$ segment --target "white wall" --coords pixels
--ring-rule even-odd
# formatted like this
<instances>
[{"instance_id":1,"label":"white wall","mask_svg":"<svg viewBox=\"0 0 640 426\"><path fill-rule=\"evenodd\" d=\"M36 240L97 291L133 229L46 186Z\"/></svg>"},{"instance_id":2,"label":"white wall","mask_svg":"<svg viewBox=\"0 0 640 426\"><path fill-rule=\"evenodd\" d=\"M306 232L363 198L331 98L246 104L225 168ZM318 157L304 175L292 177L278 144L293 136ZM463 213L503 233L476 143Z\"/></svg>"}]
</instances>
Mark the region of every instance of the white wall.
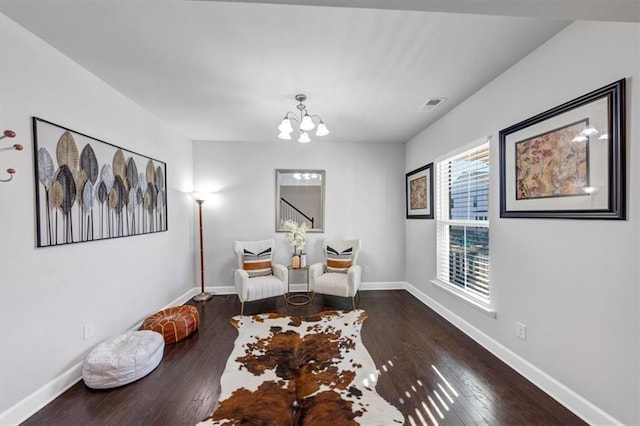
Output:
<instances>
[{"instance_id":1,"label":"white wall","mask_svg":"<svg viewBox=\"0 0 640 426\"><path fill-rule=\"evenodd\" d=\"M194 186L201 191L217 191L214 200L203 206L205 249L205 282L207 287L233 285L232 269L236 267L232 249L234 240L275 238L276 242L275 260L288 265L292 248L286 241L284 233L275 233L275 169L325 169L326 175L325 234L308 233L306 250L309 263L323 260L321 241L324 237L349 238L362 238L362 249L358 263L362 265L370 265L370 273L364 275L363 281L376 282L403 281L404 274L404 145L394 144L369 145L345 143L331 144L316 138L312 143L303 145L293 141L254 143L226 142L194 142ZM292 282L303 282L298 277Z\"/></svg>"},{"instance_id":2,"label":"white wall","mask_svg":"<svg viewBox=\"0 0 640 426\"><path fill-rule=\"evenodd\" d=\"M492 300L497 310L497 318L492 319L428 282L435 277L435 247L436 231L434 221L406 221L406 279L440 304L598 407L625 424L640 424L640 299L639 295L640 181L640 114L640 24L575 22L407 144L405 170L410 171L482 136L491 135L491 202L490 206L491 288ZM499 130L617 80L627 77L627 187L628 221L524 219L499 219L498 134ZM527 342L516 339L514 332L516 320L527 325Z\"/></svg>"},{"instance_id":3,"label":"white wall","mask_svg":"<svg viewBox=\"0 0 640 426\"><path fill-rule=\"evenodd\" d=\"M91 348L105 338L121 333L145 317L189 290L194 284L194 246L193 201L182 191L190 191L192 184L192 145L154 117L5 16L0 14L0 60L2 64L0 107L0 129L13 129L18 135L11 143L21 143L26 148L21 152L4 152L1 157L0 171L12 166L18 171L12 182L0 184L0 412L3 412L82 360ZM168 232L47 248L35 248L34 179L31 116L37 116L119 146L166 162L169 211ZM89 322L95 323L95 337L83 341L82 325Z\"/></svg>"}]
</instances>

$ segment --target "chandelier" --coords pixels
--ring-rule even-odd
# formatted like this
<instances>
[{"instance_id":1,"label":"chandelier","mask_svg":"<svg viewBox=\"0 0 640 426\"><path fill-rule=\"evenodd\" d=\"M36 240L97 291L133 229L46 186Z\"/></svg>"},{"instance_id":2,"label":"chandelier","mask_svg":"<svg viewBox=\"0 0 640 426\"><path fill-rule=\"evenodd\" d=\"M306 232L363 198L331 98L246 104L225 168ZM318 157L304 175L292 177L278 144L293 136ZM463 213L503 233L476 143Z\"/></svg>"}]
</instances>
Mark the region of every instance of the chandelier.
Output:
<instances>
[{"instance_id":1,"label":"chandelier","mask_svg":"<svg viewBox=\"0 0 640 426\"><path fill-rule=\"evenodd\" d=\"M292 139L291 134L294 130L291 121L295 121L298 127L299 135L298 142L303 143L307 143L311 142L308 132L316 128L316 123L314 123L313 118L317 118L318 122L315 136L324 136L329 134L329 130L318 115L309 115L306 106L302 103L308 98L303 94L296 94L295 99L300 103L296 106L299 111L300 119L296 118L296 114L290 111L286 113L282 121L278 127L280 134L277 136L281 139L288 140Z\"/></svg>"}]
</instances>

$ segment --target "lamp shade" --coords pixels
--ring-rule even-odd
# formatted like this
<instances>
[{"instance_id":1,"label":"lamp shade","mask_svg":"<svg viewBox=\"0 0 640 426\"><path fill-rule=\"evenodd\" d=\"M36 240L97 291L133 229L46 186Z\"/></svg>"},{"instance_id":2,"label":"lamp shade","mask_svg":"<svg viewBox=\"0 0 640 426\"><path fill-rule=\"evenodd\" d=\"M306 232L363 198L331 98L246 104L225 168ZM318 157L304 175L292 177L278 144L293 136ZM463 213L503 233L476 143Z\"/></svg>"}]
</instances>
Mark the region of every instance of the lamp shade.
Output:
<instances>
[{"instance_id":1,"label":"lamp shade","mask_svg":"<svg viewBox=\"0 0 640 426\"><path fill-rule=\"evenodd\" d=\"M317 128L316 135L317 136L325 136L329 134L330 133L328 129L325 124L321 121Z\"/></svg>"},{"instance_id":2,"label":"lamp shade","mask_svg":"<svg viewBox=\"0 0 640 426\"><path fill-rule=\"evenodd\" d=\"M212 198L212 194L207 192L192 192L191 194L194 200L203 202L211 199Z\"/></svg>"},{"instance_id":3,"label":"lamp shade","mask_svg":"<svg viewBox=\"0 0 640 426\"><path fill-rule=\"evenodd\" d=\"M307 132L306 131L301 133L299 138L298 141L300 143L307 143L311 142L310 138Z\"/></svg>"},{"instance_id":4,"label":"lamp shade","mask_svg":"<svg viewBox=\"0 0 640 426\"><path fill-rule=\"evenodd\" d=\"M293 130L291 123L289 119L285 117L282 121L278 127L278 130L283 133L291 133Z\"/></svg>"},{"instance_id":5,"label":"lamp shade","mask_svg":"<svg viewBox=\"0 0 640 426\"><path fill-rule=\"evenodd\" d=\"M281 131L281 132L278 136L278 138L285 140L290 140L292 139L291 134L292 133L288 132Z\"/></svg>"},{"instance_id":6,"label":"lamp shade","mask_svg":"<svg viewBox=\"0 0 640 426\"><path fill-rule=\"evenodd\" d=\"M312 130L315 126L311 118L308 114L309 113L305 113L299 128L305 131Z\"/></svg>"}]
</instances>

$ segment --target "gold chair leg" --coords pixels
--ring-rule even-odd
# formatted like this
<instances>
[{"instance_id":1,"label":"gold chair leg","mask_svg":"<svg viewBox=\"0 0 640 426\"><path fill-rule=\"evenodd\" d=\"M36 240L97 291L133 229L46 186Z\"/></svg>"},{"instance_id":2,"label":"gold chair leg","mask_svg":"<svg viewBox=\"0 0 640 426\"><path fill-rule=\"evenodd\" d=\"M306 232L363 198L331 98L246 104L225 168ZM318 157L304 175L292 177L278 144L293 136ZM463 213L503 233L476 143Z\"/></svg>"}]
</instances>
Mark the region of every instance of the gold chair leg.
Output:
<instances>
[{"instance_id":1,"label":"gold chair leg","mask_svg":"<svg viewBox=\"0 0 640 426\"><path fill-rule=\"evenodd\" d=\"M245 315L243 314L244 310L244 302L241 301L241 316Z\"/></svg>"},{"instance_id":2,"label":"gold chair leg","mask_svg":"<svg viewBox=\"0 0 640 426\"><path fill-rule=\"evenodd\" d=\"M357 309L356 308L355 301L355 296L352 296L351 298L353 310Z\"/></svg>"}]
</instances>

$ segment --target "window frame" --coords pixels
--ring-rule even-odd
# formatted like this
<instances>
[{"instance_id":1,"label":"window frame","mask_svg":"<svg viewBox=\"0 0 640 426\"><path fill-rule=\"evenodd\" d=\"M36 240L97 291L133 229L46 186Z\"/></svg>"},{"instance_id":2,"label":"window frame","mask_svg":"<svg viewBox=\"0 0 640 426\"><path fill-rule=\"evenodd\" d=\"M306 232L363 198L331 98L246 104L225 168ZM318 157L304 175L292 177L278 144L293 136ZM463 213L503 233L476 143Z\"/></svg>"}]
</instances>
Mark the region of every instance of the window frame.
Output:
<instances>
[{"instance_id":1,"label":"window frame","mask_svg":"<svg viewBox=\"0 0 640 426\"><path fill-rule=\"evenodd\" d=\"M447 249L446 254L442 251L444 247L449 247L450 234L444 230L452 226L479 227L485 228L490 232L489 213L491 196L489 190L487 196L487 215L485 220L455 219L449 218L448 205L451 201L449 195L451 184L443 185L443 167L447 167L450 162L455 158L471 151L481 151L486 149L488 160L486 166L490 167L491 156L490 137L484 137L448 153L434 160L435 176L434 180L436 203L435 211L436 233L436 276L431 282L480 311L494 318L496 313L492 303L490 283L490 254L488 259L488 283L489 287L487 299L473 291L450 282L442 276L442 262L446 257L449 266L451 251ZM490 168L487 178L487 190L490 185ZM473 199L473 195L467 192L469 201ZM490 239L489 240L488 249L490 253Z\"/></svg>"}]
</instances>

